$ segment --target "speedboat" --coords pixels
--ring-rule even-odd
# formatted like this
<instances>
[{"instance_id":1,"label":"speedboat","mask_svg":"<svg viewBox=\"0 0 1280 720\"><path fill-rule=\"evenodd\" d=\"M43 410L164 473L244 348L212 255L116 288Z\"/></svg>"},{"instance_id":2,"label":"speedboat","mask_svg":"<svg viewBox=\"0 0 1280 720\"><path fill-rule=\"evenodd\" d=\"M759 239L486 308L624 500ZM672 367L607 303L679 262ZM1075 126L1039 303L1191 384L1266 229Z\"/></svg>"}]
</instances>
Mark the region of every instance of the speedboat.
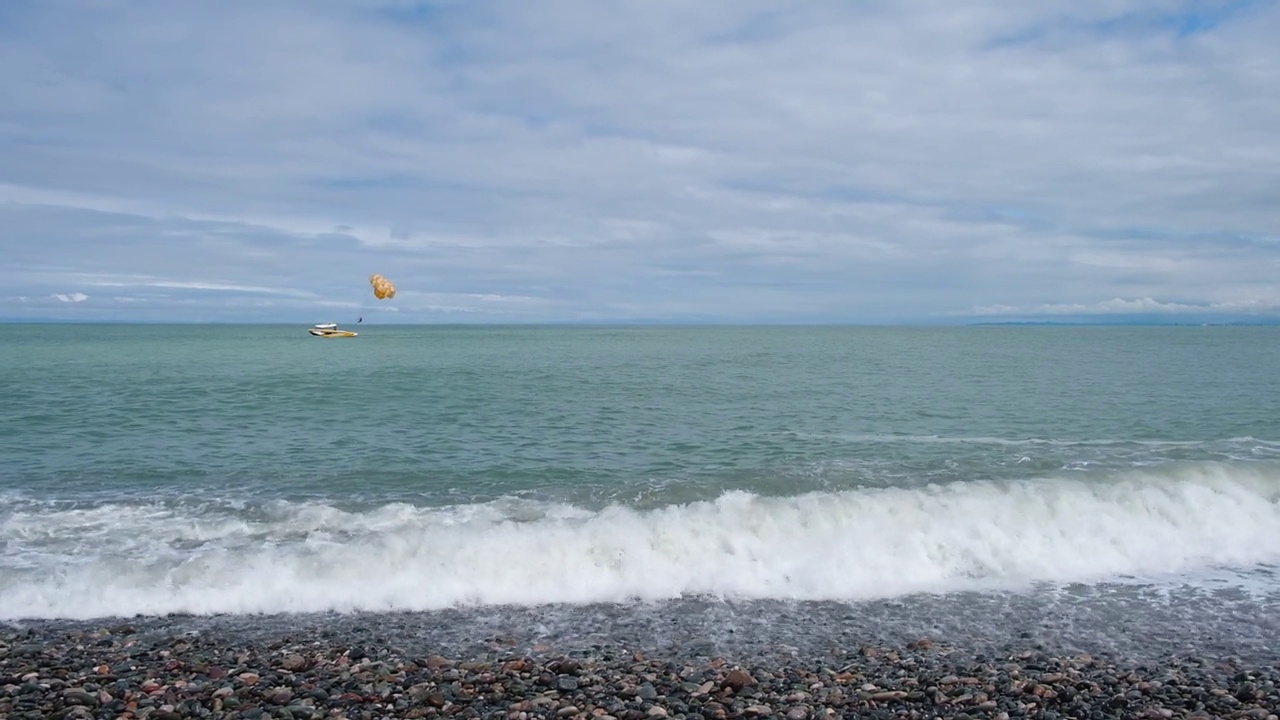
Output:
<instances>
[{"instance_id":1,"label":"speedboat","mask_svg":"<svg viewBox=\"0 0 1280 720\"><path fill-rule=\"evenodd\" d=\"M319 323L308 329L309 334L313 336L330 338L339 337L356 337L357 333L353 331L341 329L337 327L336 323Z\"/></svg>"}]
</instances>

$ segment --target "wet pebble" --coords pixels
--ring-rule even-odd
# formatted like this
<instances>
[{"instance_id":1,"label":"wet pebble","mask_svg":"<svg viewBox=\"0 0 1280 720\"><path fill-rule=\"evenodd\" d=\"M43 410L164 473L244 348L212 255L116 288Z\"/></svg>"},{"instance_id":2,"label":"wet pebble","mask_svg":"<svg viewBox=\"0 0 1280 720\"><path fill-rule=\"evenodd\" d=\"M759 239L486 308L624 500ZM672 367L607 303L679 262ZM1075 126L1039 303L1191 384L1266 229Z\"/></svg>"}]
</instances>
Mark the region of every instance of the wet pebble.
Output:
<instances>
[{"instance_id":1,"label":"wet pebble","mask_svg":"<svg viewBox=\"0 0 1280 720\"><path fill-rule=\"evenodd\" d=\"M965 658L936 641L921 641L901 647L865 646L831 657L765 663L756 658L694 660L608 652L571 657L511 653L498 649L474 658L407 654L360 636L298 632L250 642L222 637L166 637L161 633L88 628L77 635L51 628L40 632L0 630L0 716L11 718L126 718L157 720L180 718L239 718L245 720L474 717L497 720L567 719L630 720L765 718L820 720L837 717L1054 718L1148 718L1219 717L1273 720L1280 705L1280 673L1274 667L1228 668L1189 657L1132 668L1091 656L1051 656L1032 650L994 658Z\"/></svg>"}]
</instances>

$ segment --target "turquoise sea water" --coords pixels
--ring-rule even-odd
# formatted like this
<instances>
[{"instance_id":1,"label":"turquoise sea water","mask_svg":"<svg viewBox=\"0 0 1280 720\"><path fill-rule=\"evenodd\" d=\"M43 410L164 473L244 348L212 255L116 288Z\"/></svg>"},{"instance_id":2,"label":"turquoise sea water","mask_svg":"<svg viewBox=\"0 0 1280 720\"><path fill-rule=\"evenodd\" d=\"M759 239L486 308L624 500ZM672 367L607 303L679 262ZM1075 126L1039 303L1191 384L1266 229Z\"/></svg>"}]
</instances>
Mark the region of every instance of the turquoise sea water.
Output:
<instances>
[{"instance_id":1,"label":"turquoise sea water","mask_svg":"<svg viewBox=\"0 0 1280 720\"><path fill-rule=\"evenodd\" d=\"M0 610L4 618L196 613L433 609L465 605L620 602L688 597L845 601L1082 583L1230 577L1243 586L1270 586L1280 553L1280 328L404 327L361 326L358 339L316 339L294 326L6 325L0 329Z\"/></svg>"}]
</instances>

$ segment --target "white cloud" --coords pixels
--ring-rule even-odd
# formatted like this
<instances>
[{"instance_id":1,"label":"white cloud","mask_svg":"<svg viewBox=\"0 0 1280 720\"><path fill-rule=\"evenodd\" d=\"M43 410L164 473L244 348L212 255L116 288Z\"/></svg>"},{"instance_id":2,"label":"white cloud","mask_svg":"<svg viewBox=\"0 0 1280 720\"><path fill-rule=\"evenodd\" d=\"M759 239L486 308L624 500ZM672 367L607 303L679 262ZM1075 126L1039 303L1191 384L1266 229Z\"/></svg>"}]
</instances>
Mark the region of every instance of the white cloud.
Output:
<instances>
[{"instance_id":1,"label":"white cloud","mask_svg":"<svg viewBox=\"0 0 1280 720\"><path fill-rule=\"evenodd\" d=\"M294 318L338 302L365 309L364 277L383 271L409 296L397 306L403 321L428 320L443 309L512 320L613 316L860 320L951 316L968 308L1106 308L1095 312L1275 311L1266 299L1279 296L1280 94L1280 5L1112 0L898 4L821 0L783 9L757 1L621 0L605 10L588 0L522 4L313 2L153 7L106 3L71 12L54 4L12 0L0 31L0 94L13 99L0 114L1 285L27 297L46 297L89 276L177 319L206 312L250 319Z\"/></svg>"},{"instance_id":2,"label":"white cloud","mask_svg":"<svg viewBox=\"0 0 1280 720\"><path fill-rule=\"evenodd\" d=\"M89 296L80 292L75 292L71 293L55 293L52 297L63 303L80 303L89 299Z\"/></svg>"},{"instance_id":3,"label":"white cloud","mask_svg":"<svg viewBox=\"0 0 1280 720\"><path fill-rule=\"evenodd\" d=\"M244 293L293 296L294 297L313 297L311 293L285 288L243 285L221 282L199 281L147 280L124 281L95 280L88 283L100 287L148 287L155 288Z\"/></svg>"},{"instance_id":4,"label":"white cloud","mask_svg":"<svg viewBox=\"0 0 1280 720\"><path fill-rule=\"evenodd\" d=\"M1010 316L1066 315L1161 314L1199 313L1232 314L1269 313L1280 310L1280 299L1258 299L1241 302L1224 302L1197 304L1159 301L1149 297L1128 299L1116 298L1092 304L1066 303L1051 303L1027 306L995 305L974 307L970 314L979 316L994 315Z\"/></svg>"}]
</instances>

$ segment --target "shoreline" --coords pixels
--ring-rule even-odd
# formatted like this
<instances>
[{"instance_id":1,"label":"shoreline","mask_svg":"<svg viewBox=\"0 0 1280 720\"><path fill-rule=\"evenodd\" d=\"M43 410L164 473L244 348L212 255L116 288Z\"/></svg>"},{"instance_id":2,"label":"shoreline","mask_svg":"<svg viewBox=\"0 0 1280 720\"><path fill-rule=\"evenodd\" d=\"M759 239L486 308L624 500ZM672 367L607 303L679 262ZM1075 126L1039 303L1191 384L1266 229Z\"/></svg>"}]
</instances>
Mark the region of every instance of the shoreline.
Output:
<instances>
[{"instance_id":1,"label":"shoreline","mask_svg":"<svg viewBox=\"0 0 1280 720\"><path fill-rule=\"evenodd\" d=\"M1156 663L1184 657L1262 664L1280 664L1280 592L1251 593L1232 587L1103 584L1008 592L959 592L863 601L736 600L695 597L645 602L455 607L435 610L376 610L254 614L177 614L81 619L0 619L0 631L29 630L42 635L93 631L116 625L131 625L143 636L185 635L217 637L228 643L256 643L296 633L394 638L407 652L477 656L492 652L531 653L544 646L565 654L619 648L699 662L718 656L741 662L783 662L796 657L824 657L833 651L870 644L901 646L923 637L973 655L1000 655L1028 649L1065 656L1084 653L1130 663Z\"/></svg>"},{"instance_id":2,"label":"shoreline","mask_svg":"<svg viewBox=\"0 0 1280 720\"><path fill-rule=\"evenodd\" d=\"M685 599L652 603L460 608L430 611L231 615L173 615L67 620L0 621L0 716L16 720L103 718L162 720L211 718L291 720L460 717L493 720L665 720L880 718L1175 718L1212 717L1280 720L1280 657L1275 645L1278 599L1203 588L1159 589L1127 586L1054 593L965 593L857 603Z\"/></svg>"},{"instance_id":3,"label":"shoreline","mask_svg":"<svg viewBox=\"0 0 1280 720\"><path fill-rule=\"evenodd\" d=\"M463 654L444 652L396 634L405 621L441 620L416 614L379 625L375 615L344 618L329 625L317 622L264 626L251 638L233 625L195 629L187 616L104 622L45 621L22 628L0 627L0 714L12 719L117 717L158 720L193 717L291 720L456 717L508 720L593 718L627 720L754 718L903 717L1035 718L1234 717L1269 720L1280 707L1280 671L1270 666L1190 657L1170 658L1154 665L1119 662L1096 655L1046 653L1027 643L992 656L925 637L894 645L872 641L819 654L759 659L648 652L621 642L568 650L546 643L529 648L504 647L500 641L487 650Z\"/></svg>"}]
</instances>

